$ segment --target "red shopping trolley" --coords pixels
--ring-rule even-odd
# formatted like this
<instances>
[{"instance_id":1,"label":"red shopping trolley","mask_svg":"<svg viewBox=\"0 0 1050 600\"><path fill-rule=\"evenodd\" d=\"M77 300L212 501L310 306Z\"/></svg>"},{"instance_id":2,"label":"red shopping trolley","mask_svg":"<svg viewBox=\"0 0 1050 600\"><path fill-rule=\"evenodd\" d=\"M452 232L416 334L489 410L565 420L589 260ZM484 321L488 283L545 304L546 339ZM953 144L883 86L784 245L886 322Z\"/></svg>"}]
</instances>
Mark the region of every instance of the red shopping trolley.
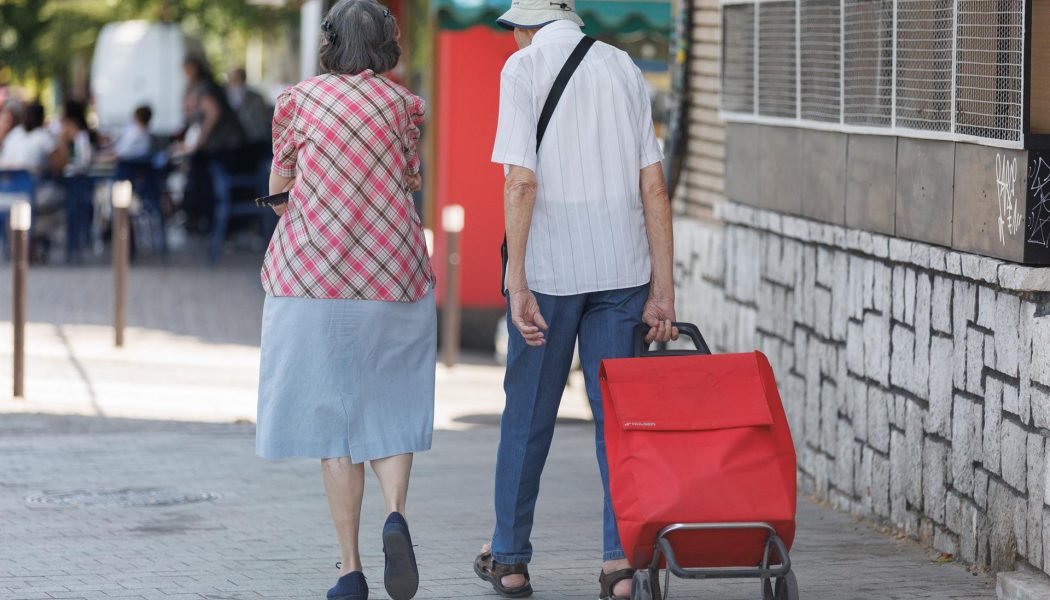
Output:
<instances>
[{"instance_id":1,"label":"red shopping trolley","mask_svg":"<svg viewBox=\"0 0 1050 600\"><path fill-rule=\"evenodd\" d=\"M604 360L600 376L605 415L605 433L612 498L623 546L632 565L649 565L634 574L632 600L661 599L660 568L666 568L665 593L670 574L687 579L732 578L759 578L764 600L798 600L798 589L788 553L795 534L796 496L796 459L791 435L769 363L761 353L712 355L697 326L683 323L675 325L694 342L696 350L649 350L644 342L647 326L636 328L636 358Z\"/></svg>"}]
</instances>

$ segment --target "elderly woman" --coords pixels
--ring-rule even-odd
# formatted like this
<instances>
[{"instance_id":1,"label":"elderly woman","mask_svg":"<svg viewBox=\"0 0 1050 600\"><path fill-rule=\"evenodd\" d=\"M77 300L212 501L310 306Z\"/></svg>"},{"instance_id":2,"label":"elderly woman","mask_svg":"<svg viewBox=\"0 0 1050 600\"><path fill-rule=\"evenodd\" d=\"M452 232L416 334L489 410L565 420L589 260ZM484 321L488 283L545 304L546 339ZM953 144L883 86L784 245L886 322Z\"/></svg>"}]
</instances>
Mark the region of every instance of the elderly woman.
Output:
<instances>
[{"instance_id":1,"label":"elderly woman","mask_svg":"<svg viewBox=\"0 0 1050 600\"><path fill-rule=\"evenodd\" d=\"M436 333L433 275L421 226L410 196L420 185L417 145L424 108L423 101L379 74L394 68L400 58L399 29L390 12L372 0L339 0L324 19L320 61L324 74L302 82L279 96L274 117L271 193L291 192L267 253L261 279L267 294L264 311L256 452L266 458L308 457L321 459L323 479L342 552L338 584L327 593L333 600L361 600L369 595L357 546L364 481L364 462L370 462L381 486L389 516L382 531L386 589L393 600L409 600L417 590L418 574L404 511L413 453L430 449L433 424Z\"/></svg>"}]
</instances>

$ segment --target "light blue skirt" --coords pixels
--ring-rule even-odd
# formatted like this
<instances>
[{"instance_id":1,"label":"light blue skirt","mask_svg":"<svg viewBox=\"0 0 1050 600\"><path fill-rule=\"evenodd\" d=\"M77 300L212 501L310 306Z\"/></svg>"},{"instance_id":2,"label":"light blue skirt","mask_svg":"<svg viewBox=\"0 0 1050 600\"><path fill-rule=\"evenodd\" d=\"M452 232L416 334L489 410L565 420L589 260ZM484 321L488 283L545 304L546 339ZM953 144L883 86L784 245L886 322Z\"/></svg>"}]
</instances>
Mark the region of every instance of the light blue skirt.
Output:
<instances>
[{"instance_id":1,"label":"light blue skirt","mask_svg":"<svg viewBox=\"0 0 1050 600\"><path fill-rule=\"evenodd\" d=\"M264 304L256 445L258 455L271 459L299 457L316 458L350 457L354 463L430 450L433 430L436 347L436 311L433 291L415 303L268 296Z\"/></svg>"}]
</instances>

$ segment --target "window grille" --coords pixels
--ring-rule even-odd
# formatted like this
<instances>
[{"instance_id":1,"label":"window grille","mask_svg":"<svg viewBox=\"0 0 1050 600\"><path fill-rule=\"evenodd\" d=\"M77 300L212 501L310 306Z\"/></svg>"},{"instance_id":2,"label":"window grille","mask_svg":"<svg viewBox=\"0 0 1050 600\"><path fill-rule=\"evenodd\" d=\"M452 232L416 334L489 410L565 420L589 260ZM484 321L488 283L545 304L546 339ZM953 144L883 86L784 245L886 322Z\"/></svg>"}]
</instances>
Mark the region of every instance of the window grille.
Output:
<instances>
[{"instance_id":1,"label":"window grille","mask_svg":"<svg viewBox=\"0 0 1050 600\"><path fill-rule=\"evenodd\" d=\"M722 111L727 120L809 126L815 128L960 140L1009 147L1022 146L1023 113L1025 0L723 0Z\"/></svg>"},{"instance_id":2,"label":"window grille","mask_svg":"<svg viewBox=\"0 0 1050 600\"><path fill-rule=\"evenodd\" d=\"M794 118L798 116L796 76L796 13L795 2L772 1L759 3L758 77L757 82L759 91L758 98L759 115Z\"/></svg>"},{"instance_id":3,"label":"window grille","mask_svg":"<svg viewBox=\"0 0 1050 600\"><path fill-rule=\"evenodd\" d=\"M841 0L801 0L800 9L800 57L801 88L800 107L801 118L836 123L840 121L842 100L840 91L841 81Z\"/></svg>"},{"instance_id":4,"label":"window grille","mask_svg":"<svg viewBox=\"0 0 1050 600\"><path fill-rule=\"evenodd\" d=\"M725 34L723 46L722 81L722 103L724 110L749 113L754 111L755 92L754 85L755 66L754 61L754 21L755 7L751 4L725 6L723 14L723 30Z\"/></svg>"},{"instance_id":5,"label":"window grille","mask_svg":"<svg viewBox=\"0 0 1050 600\"><path fill-rule=\"evenodd\" d=\"M876 126L888 126L892 124L893 38L893 0L845 0L844 29L844 121L849 124Z\"/></svg>"},{"instance_id":6,"label":"window grille","mask_svg":"<svg viewBox=\"0 0 1050 600\"><path fill-rule=\"evenodd\" d=\"M957 128L959 133L981 137L1017 141L1021 140L1023 97L1024 8L1023 0L958 0L958 41L956 74Z\"/></svg>"},{"instance_id":7,"label":"window grille","mask_svg":"<svg viewBox=\"0 0 1050 600\"><path fill-rule=\"evenodd\" d=\"M951 132L952 110L953 3L945 0L897 0L896 56L896 123L898 127L922 130Z\"/></svg>"}]
</instances>

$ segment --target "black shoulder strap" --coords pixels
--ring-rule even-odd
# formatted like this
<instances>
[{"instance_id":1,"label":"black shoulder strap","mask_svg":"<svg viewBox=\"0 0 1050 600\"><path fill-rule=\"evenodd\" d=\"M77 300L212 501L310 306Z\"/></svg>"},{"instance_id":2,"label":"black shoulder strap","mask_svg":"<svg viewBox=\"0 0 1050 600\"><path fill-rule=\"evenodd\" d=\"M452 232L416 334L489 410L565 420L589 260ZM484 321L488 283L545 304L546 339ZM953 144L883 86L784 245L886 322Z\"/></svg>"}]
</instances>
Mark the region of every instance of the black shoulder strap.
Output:
<instances>
[{"instance_id":1,"label":"black shoulder strap","mask_svg":"<svg viewBox=\"0 0 1050 600\"><path fill-rule=\"evenodd\" d=\"M561 97L565 90L569 81L587 53L596 41L594 37L584 36L580 41L569 57L556 78L546 100L537 125L536 146L538 150L550 121Z\"/></svg>"}]
</instances>

